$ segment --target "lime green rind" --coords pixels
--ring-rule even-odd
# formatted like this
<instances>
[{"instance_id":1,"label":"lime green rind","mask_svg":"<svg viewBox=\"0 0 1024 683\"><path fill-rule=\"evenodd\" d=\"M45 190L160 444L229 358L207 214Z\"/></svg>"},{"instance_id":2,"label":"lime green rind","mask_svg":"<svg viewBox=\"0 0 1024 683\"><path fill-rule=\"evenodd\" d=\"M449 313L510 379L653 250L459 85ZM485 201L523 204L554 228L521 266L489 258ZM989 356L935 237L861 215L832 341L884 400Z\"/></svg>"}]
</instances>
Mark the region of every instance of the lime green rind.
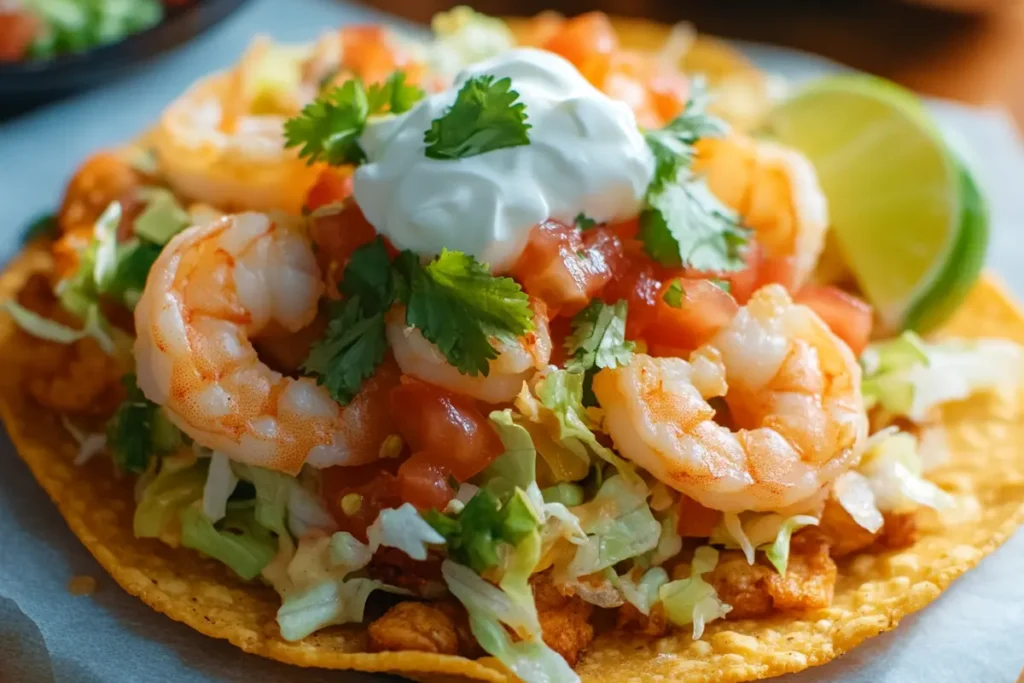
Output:
<instances>
[{"instance_id":1,"label":"lime green rind","mask_svg":"<svg viewBox=\"0 0 1024 683\"><path fill-rule=\"evenodd\" d=\"M960 174L962 208L960 234L951 251L954 256L953 263L947 265L950 275L940 280L933 289L911 304L904 321L903 328L923 333L933 330L950 317L965 299L982 272L987 252L989 233L989 215L986 203L973 177L961 163Z\"/></svg>"},{"instance_id":2,"label":"lime green rind","mask_svg":"<svg viewBox=\"0 0 1024 683\"><path fill-rule=\"evenodd\" d=\"M900 329L928 330L936 326L956 308L979 275L987 242L987 215L982 197L968 171L959 163L919 99L898 86L868 75L829 77L805 87L769 116L771 130L777 138L802 150L813 161L831 208L834 230L843 255L866 296L875 305L884 326L895 332Z\"/></svg>"}]
</instances>

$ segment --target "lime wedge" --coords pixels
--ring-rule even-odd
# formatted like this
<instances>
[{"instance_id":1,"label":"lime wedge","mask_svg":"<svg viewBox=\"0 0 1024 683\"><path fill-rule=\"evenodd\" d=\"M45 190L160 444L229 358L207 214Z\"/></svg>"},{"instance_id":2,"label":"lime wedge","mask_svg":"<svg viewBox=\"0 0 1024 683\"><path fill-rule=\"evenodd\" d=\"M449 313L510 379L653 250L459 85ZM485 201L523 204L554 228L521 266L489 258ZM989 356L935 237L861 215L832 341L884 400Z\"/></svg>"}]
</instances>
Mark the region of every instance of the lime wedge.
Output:
<instances>
[{"instance_id":1,"label":"lime wedge","mask_svg":"<svg viewBox=\"0 0 1024 683\"><path fill-rule=\"evenodd\" d=\"M768 118L769 134L805 153L816 167L829 207L832 227L841 253L865 296L874 304L883 327L890 331L906 329L925 331L941 323L961 302L980 273L987 243L987 211L974 179L950 149L918 99L893 83L869 76L834 76L815 82L775 108Z\"/></svg>"}]
</instances>

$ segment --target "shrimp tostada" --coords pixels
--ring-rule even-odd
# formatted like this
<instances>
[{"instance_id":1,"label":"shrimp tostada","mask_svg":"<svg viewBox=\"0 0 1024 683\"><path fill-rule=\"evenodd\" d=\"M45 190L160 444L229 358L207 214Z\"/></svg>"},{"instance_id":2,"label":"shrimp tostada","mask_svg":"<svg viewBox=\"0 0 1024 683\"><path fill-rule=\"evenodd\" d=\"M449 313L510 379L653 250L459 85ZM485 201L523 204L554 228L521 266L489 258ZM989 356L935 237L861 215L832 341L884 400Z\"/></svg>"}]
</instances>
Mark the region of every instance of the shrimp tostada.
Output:
<instances>
[{"instance_id":1,"label":"shrimp tostada","mask_svg":"<svg viewBox=\"0 0 1024 683\"><path fill-rule=\"evenodd\" d=\"M20 453L82 541L125 589L166 615L251 652L299 665L500 681L753 680L824 663L925 605L1014 531L1024 513L1024 411L1019 398L1024 320L1013 302L981 272L986 232L985 207L971 177L912 98L892 85L862 78L831 78L776 102L763 74L730 49L683 28L614 21L600 14L506 22L459 8L436 18L431 41L415 40L376 26L347 27L300 48L258 40L236 67L195 84L138 142L93 156L73 175L58 213L4 276L2 415Z\"/></svg>"}]
</instances>

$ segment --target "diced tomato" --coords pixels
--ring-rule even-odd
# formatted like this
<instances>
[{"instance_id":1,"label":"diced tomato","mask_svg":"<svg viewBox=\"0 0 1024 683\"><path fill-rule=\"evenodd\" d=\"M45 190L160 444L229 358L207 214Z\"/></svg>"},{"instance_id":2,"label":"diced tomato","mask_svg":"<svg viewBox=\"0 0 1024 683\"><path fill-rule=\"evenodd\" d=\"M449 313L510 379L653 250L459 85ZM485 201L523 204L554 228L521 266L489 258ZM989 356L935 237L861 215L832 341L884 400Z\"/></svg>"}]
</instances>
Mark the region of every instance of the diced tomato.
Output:
<instances>
[{"instance_id":1,"label":"diced tomato","mask_svg":"<svg viewBox=\"0 0 1024 683\"><path fill-rule=\"evenodd\" d=\"M545 303L551 316L572 315L582 309L609 282L622 254L622 245L615 233L605 228L596 228L585 231L553 221L546 221L532 230L528 244L512 269L511 274L522 286L527 293Z\"/></svg>"},{"instance_id":2,"label":"diced tomato","mask_svg":"<svg viewBox=\"0 0 1024 683\"><path fill-rule=\"evenodd\" d=\"M340 211L317 216L311 221L310 236L317 249L317 259L324 272L340 274L354 251L360 247L374 240L377 234L373 227L366 219L361 210L355 203L351 202Z\"/></svg>"},{"instance_id":3,"label":"diced tomato","mask_svg":"<svg viewBox=\"0 0 1024 683\"><path fill-rule=\"evenodd\" d=\"M398 471L398 479L401 499L422 510L434 508L442 510L455 494L449 482L450 472L441 464L446 460L445 453L419 451L402 463Z\"/></svg>"},{"instance_id":4,"label":"diced tomato","mask_svg":"<svg viewBox=\"0 0 1024 683\"><path fill-rule=\"evenodd\" d=\"M0 63L7 62L16 62L24 59L40 27L39 22L34 15L27 11L0 11Z\"/></svg>"},{"instance_id":5,"label":"diced tomato","mask_svg":"<svg viewBox=\"0 0 1024 683\"><path fill-rule=\"evenodd\" d=\"M341 28L342 64L366 83L384 82L396 69L403 69L409 83L418 83L424 72L422 65L413 61L410 54L406 53L391 37L390 31L382 25L358 25Z\"/></svg>"},{"instance_id":6,"label":"diced tomato","mask_svg":"<svg viewBox=\"0 0 1024 683\"><path fill-rule=\"evenodd\" d=\"M396 473L399 461L395 459L386 459L365 465L333 467L322 470L322 490L327 509L333 515L342 531L346 531L366 542L366 527L375 521L381 509L399 507L402 503ZM343 506L346 495L350 497Z\"/></svg>"},{"instance_id":7,"label":"diced tomato","mask_svg":"<svg viewBox=\"0 0 1024 683\"><path fill-rule=\"evenodd\" d=\"M645 333L645 338L649 345L692 350L704 343L734 317L739 307L730 294L709 280L697 279L673 278L665 281L660 288L656 302L654 320ZM663 299L676 280L682 288L680 307L673 307Z\"/></svg>"},{"instance_id":8,"label":"diced tomato","mask_svg":"<svg viewBox=\"0 0 1024 683\"><path fill-rule=\"evenodd\" d=\"M793 291L796 285L796 269L795 256L774 256L762 255L758 269L757 288L770 284L780 284L788 290Z\"/></svg>"},{"instance_id":9,"label":"diced tomato","mask_svg":"<svg viewBox=\"0 0 1024 683\"><path fill-rule=\"evenodd\" d=\"M602 292L602 299L609 304L624 299L628 305L627 312L626 337L630 339L642 338L647 327L653 322L657 298L661 283L657 276L657 268L653 261L643 252L642 246L638 241L626 242L624 256L611 281Z\"/></svg>"},{"instance_id":10,"label":"diced tomato","mask_svg":"<svg viewBox=\"0 0 1024 683\"><path fill-rule=\"evenodd\" d=\"M667 70L663 70L650 79L648 86L648 90L652 105L662 121L670 121L680 115L685 109L690 90L689 81L683 73Z\"/></svg>"},{"instance_id":11,"label":"diced tomato","mask_svg":"<svg viewBox=\"0 0 1024 683\"><path fill-rule=\"evenodd\" d=\"M609 73L613 55L619 48L617 34L608 16L600 12L589 12L565 21L553 35L542 45L545 49L560 55L575 65L582 75L597 87L602 87Z\"/></svg>"},{"instance_id":12,"label":"diced tomato","mask_svg":"<svg viewBox=\"0 0 1024 683\"><path fill-rule=\"evenodd\" d=\"M873 309L868 303L833 286L806 286L796 295L796 301L809 307L829 326L831 330L847 344L858 357L869 341L873 323Z\"/></svg>"},{"instance_id":13,"label":"diced tomato","mask_svg":"<svg viewBox=\"0 0 1024 683\"><path fill-rule=\"evenodd\" d=\"M717 279L728 283L729 291L735 300L741 305L745 304L753 293L762 283L760 282L763 253L762 247L755 241L751 240L747 247L745 256L746 266L740 270L732 271L699 271L687 269L685 275L689 278Z\"/></svg>"},{"instance_id":14,"label":"diced tomato","mask_svg":"<svg viewBox=\"0 0 1024 683\"><path fill-rule=\"evenodd\" d=\"M321 171L316 181L307 193L305 205L308 210L312 211L324 206L342 202L352 195L353 189L352 173L343 173L331 168L326 168Z\"/></svg>"},{"instance_id":15,"label":"diced tomato","mask_svg":"<svg viewBox=\"0 0 1024 683\"><path fill-rule=\"evenodd\" d=\"M391 391L391 410L393 420L405 442L415 454L427 453L421 459L429 459L461 482L475 476L504 451L502 442L484 414L472 399L447 392L429 384L413 380L404 380L402 384Z\"/></svg>"},{"instance_id":16,"label":"diced tomato","mask_svg":"<svg viewBox=\"0 0 1024 683\"><path fill-rule=\"evenodd\" d=\"M712 531L722 517L722 512L707 508L684 494L680 499L679 515L677 527L678 532L682 537L705 538L711 535Z\"/></svg>"}]
</instances>

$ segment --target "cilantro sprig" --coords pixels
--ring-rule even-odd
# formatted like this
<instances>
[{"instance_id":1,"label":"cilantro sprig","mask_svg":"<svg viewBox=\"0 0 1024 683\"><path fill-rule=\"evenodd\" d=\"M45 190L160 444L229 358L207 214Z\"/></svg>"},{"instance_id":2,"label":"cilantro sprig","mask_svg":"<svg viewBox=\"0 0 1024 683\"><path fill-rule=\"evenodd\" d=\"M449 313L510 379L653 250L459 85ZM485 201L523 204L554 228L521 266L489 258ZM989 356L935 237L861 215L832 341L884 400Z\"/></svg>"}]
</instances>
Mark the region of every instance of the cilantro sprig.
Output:
<instances>
[{"instance_id":1,"label":"cilantro sprig","mask_svg":"<svg viewBox=\"0 0 1024 683\"><path fill-rule=\"evenodd\" d=\"M332 165L358 164L366 161L366 154L358 142L369 117L386 113L399 114L408 111L425 95L423 90L407 83L404 72L396 71L382 84L372 84L368 90L360 80L350 80L323 94L304 108L299 115L284 122L285 147L299 147L299 156L306 159L309 164L322 160Z\"/></svg>"},{"instance_id":2,"label":"cilantro sprig","mask_svg":"<svg viewBox=\"0 0 1024 683\"><path fill-rule=\"evenodd\" d=\"M704 180L693 173L694 142L703 137L722 135L726 125L706 112L707 97L703 88L698 84L683 113L662 129L647 132L644 137L655 159L655 172L646 194L646 208L640 217L640 237L649 255L661 264L671 267L687 266L700 270L725 271L742 268L744 264L742 253L750 232L742 227L738 215L727 207L710 192Z\"/></svg>"},{"instance_id":3,"label":"cilantro sprig","mask_svg":"<svg viewBox=\"0 0 1024 683\"><path fill-rule=\"evenodd\" d=\"M494 342L518 338L533 329L533 316L528 297L513 279L491 275L485 265L460 252L446 251L425 265L412 251L402 251L392 263L382 238L354 251L344 272L340 288L346 299L334 308L324 336L313 346L303 366L339 403L346 404L357 395L364 381L373 375L386 353L385 314L396 303L406 306L406 324L418 329L426 339L437 345L448 361L464 374L487 375L490 361L499 355Z\"/></svg>"},{"instance_id":4,"label":"cilantro sprig","mask_svg":"<svg viewBox=\"0 0 1024 683\"><path fill-rule=\"evenodd\" d=\"M626 365L630 361L635 344L625 339L625 327L627 311L627 302L623 299L614 304L607 304L599 299L594 299L588 306L574 316L571 322L571 333L565 340L566 351L570 357L566 364L566 369L586 371L596 368L612 368Z\"/></svg>"},{"instance_id":5,"label":"cilantro sprig","mask_svg":"<svg viewBox=\"0 0 1024 683\"><path fill-rule=\"evenodd\" d=\"M513 278L492 276L486 266L472 257L460 252L444 250L438 258L424 266L414 253L406 251L396 259L396 268L408 283L406 303L406 323L419 329L425 338L437 345L448 361L462 373L472 375L487 375L490 361L499 355L491 339L510 341L533 329L533 316L528 297Z\"/></svg>"},{"instance_id":6,"label":"cilantro sprig","mask_svg":"<svg viewBox=\"0 0 1024 683\"><path fill-rule=\"evenodd\" d=\"M529 144L527 116L524 103L518 101L519 93L511 89L511 78L495 79L494 75L480 75L468 79L460 89L452 106L440 117L432 121L430 129L424 133L425 156L433 159L448 160L470 157L499 149Z\"/></svg>"}]
</instances>

